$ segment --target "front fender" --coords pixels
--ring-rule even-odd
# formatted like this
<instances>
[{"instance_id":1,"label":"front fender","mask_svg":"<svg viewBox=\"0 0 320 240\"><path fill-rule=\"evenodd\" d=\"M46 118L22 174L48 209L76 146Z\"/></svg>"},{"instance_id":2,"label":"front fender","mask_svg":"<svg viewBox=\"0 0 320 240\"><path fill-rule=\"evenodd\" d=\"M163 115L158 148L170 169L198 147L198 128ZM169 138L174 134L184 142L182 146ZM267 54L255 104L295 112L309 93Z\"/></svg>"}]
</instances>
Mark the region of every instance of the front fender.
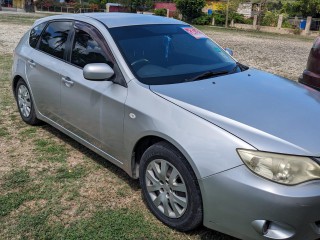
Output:
<instances>
[{"instance_id":1,"label":"front fender","mask_svg":"<svg viewBox=\"0 0 320 240\"><path fill-rule=\"evenodd\" d=\"M128 88L128 95L125 108L124 131L124 143L125 149L123 159L131 159L132 153L136 143L143 137L148 136L156 136L165 139L177 148L185 157L192 167L198 179L212 175L243 164L236 151L237 148L255 149L240 139L207 121L191 113L155 94L146 87L138 83L134 80L129 83ZM131 169L130 161L126 161L128 164L127 169Z\"/></svg>"}]
</instances>

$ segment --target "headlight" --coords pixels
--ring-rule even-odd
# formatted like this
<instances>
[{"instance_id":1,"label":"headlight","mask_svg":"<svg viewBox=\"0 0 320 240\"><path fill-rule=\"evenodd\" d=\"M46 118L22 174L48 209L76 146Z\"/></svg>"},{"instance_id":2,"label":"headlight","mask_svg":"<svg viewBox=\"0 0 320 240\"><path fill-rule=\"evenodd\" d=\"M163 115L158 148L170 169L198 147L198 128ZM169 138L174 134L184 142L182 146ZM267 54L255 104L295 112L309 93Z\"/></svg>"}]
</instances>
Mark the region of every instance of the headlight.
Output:
<instances>
[{"instance_id":1,"label":"headlight","mask_svg":"<svg viewBox=\"0 0 320 240\"><path fill-rule=\"evenodd\" d=\"M320 179L320 165L309 157L305 157L288 155L271 153L250 150L238 149L238 152L241 158L247 167L255 173L263 177L279 183L289 185L293 185L301 183L307 181L315 179Z\"/></svg>"}]
</instances>

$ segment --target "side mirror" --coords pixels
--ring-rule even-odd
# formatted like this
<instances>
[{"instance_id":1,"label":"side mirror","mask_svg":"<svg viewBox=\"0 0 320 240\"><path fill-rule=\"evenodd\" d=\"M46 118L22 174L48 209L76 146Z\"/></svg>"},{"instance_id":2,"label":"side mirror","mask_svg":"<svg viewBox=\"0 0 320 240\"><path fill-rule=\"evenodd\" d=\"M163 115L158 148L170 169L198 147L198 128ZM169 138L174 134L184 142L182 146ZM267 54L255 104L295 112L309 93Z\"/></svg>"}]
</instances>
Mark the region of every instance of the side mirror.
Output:
<instances>
[{"instance_id":1,"label":"side mirror","mask_svg":"<svg viewBox=\"0 0 320 240\"><path fill-rule=\"evenodd\" d=\"M107 64L103 63L93 63L91 64L87 64L83 69L83 75L85 79L95 81L107 80L111 78L114 74L114 72L112 68Z\"/></svg>"},{"instance_id":2,"label":"side mirror","mask_svg":"<svg viewBox=\"0 0 320 240\"><path fill-rule=\"evenodd\" d=\"M233 56L233 50L229 48L225 48L225 51L231 56Z\"/></svg>"}]
</instances>

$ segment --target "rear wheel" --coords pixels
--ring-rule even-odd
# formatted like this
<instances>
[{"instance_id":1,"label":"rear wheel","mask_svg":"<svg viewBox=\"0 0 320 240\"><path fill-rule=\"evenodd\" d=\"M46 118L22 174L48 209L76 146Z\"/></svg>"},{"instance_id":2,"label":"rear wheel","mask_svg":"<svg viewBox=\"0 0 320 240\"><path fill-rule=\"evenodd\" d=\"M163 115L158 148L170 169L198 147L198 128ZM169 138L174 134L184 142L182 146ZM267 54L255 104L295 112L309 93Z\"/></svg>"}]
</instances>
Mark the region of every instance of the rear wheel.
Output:
<instances>
[{"instance_id":1,"label":"rear wheel","mask_svg":"<svg viewBox=\"0 0 320 240\"><path fill-rule=\"evenodd\" d=\"M24 122L25 122L30 125L37 125L42 122L36 117L32 98L28 87L24 81L23 79L20 79L17 84L15 91L15 96L18 108L20 115Z\"/></svg>"},{"instance_id":2,"label":"rear wheel","mask_svg":"<svg viewBox=\"0 0 320 240\"><path fill-rule=\"evenodd\" d=\"M199 187L195 176L192 169L182 154L169 144L165 142L159 142L148 148L143 155L141 159L140 172L140 182L144 199L147 205L151 211L156 217L167 225L181 231L188 231L194 229L202 223L202 202Z\"/></svg>"}]
</instances>

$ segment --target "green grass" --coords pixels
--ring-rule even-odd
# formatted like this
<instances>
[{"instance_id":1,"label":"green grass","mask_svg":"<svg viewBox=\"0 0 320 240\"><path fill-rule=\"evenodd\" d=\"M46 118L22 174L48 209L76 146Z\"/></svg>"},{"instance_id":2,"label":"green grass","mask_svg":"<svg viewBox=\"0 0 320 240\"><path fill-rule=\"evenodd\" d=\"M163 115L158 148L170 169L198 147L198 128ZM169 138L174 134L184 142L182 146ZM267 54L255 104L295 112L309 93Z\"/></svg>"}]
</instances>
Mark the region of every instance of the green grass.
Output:
<instances>
[{"instance_id":1,"label":"green grass","mask_svg":"<svg viewBox=\"0 0 320 240\"><path fill-rule=\"evenodd\" d=\"M37 239L41 238L52 239L110 239L114 240L121 239L168 239L168 231L164 231L156 225L150 224L141 213L127 209L118 209L114 210L110 210L98 211L89 218L79 220L72 222L69 226L65 226L60 223L53 224L49 222L50 211L45 211L35 214L25 214L20 216L18 224L15 230L20 234L22 238L26 238ZM161 235L157 233L160 231Z\"/></svg>"},{"instance_id":2,"label":"green grass","mask_svg":"<svg viewBox=\"0 0 320 240\"><path fill-rule=\"evenodd\" d=\"M6 127L0 127L0 137L4 137L9 135L9 133Z\"/></svg>"},{"instance_id":3,"label":"green grass","mask_svg":"<svg viewBox=\"0 0 320 240\"><path fill-rule=\"evenodd\" d=\"M25 129L23 129L20 133L21 135L27 137L35 137L36 131L37 133L37 128L35 127L29 127Z\"/></svg>"},{"instance_id":4,"label":"green grass","mask_svg":"<svg viewBox=\"0 0 320 240\"><path fill-rule=\"evenodd\" d=\"M3 187L6 189L13 189L25 187L25 186L30 180L29 172L23 169L19 169L21 170L13 170L6 175L4 177L4 182Z\"/></svg>"},{"instance_id":5,"label":"green grass","mask_svg":"<svg viewBox=\"0 0 320 240\"><path fill-rule=\"evenodd\" d=\"M24 203L26 200L31 199L32 199L31 196L22 191L23 192L12 192L4 195L0 195L0 217L8 215L10 212L20 207L20 205ZM1 217L0 219L1 221Z\"/></svg>"},{"instance_id":6,"label":"green grass","mask_svg":"<svg viewBox=\"0 0 320 240\"><path fill-rule=\"evenodd\" d=\"M66 147L62 145L58 144L54 141L52 140L40 139L36 139L35 141L36 151L39 153L38 160L41 161L61 162L65 162L68 155L67 152Z\"/></svg>"},{"instance_id":7,"label":"green grass","mask_svg":"<svg viewBox=\"0 0 320 240\"><path fill-rule=\"evenodd\" d=\"M85 167L81 166L77 166L73 168L69 168L61 167L59 168L56 173L55 178L58 181L64 181L80 179L86 175L86 171Z\"/></svg>"},{"instance_id":8,"label":"green grass","mask_svg":"<svg viewBox=\"0 0 320 240\"><path fill-rule=\"evenodd\" d=\"M0 15L0 22L5 23L28 25L32 25L34 22L36 20L42 17L48 16L53 14L15 14L7 13L3 13L1 14Z\"/></svg>"}]
</instances>

